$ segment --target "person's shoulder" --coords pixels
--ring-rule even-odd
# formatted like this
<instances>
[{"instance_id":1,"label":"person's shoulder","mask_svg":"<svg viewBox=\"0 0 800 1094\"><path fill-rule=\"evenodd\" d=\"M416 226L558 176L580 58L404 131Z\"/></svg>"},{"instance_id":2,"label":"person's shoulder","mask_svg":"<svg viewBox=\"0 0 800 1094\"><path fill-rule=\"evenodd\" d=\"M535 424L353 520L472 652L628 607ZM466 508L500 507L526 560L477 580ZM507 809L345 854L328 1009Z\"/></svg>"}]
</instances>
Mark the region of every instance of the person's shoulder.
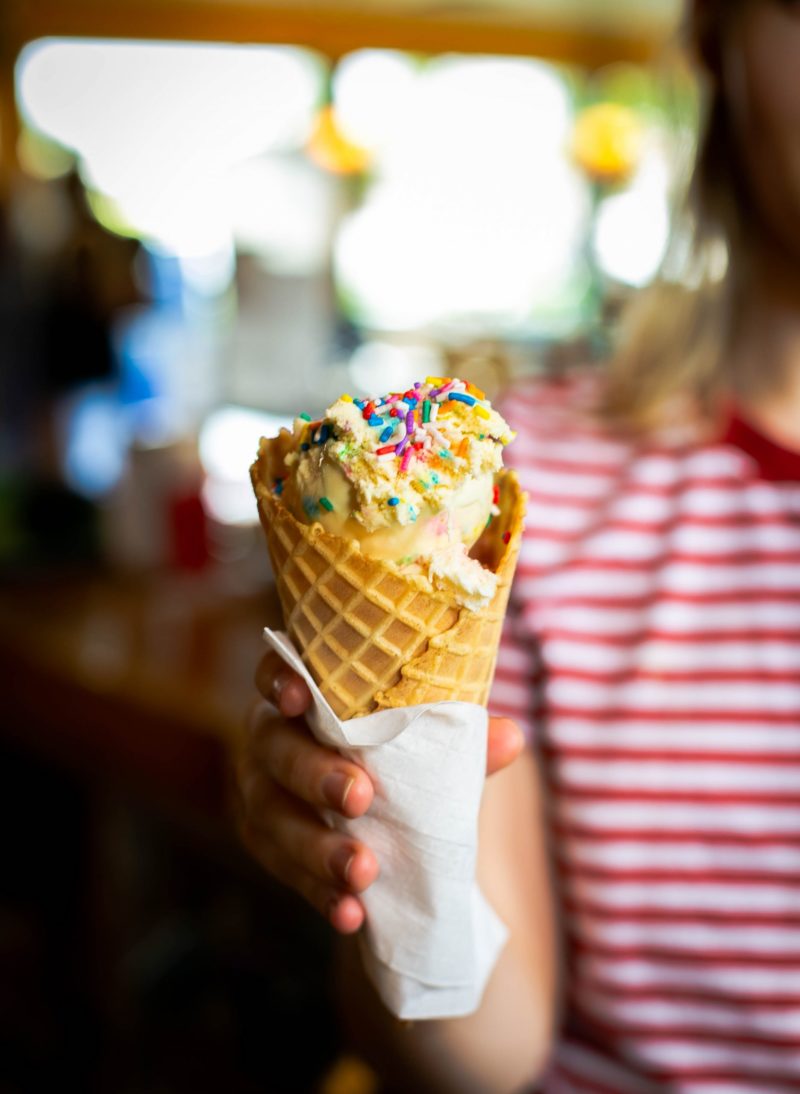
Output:
<instances>
[{"instance_id":1,"label":"person's shoulder","mask_svg":"<svg viewBox=\"0 0 800 1094\"><path fill-rule=\"evenodd\" d=\"M516 432L530 439L537 438L543 442L553 439L609 448L632 457L658 452L678 457L717 443L719 427L701 419L686 398L674 398L664 405L658 423L645 430L626 423L612 414L607 406L608 366L596 365L590 367L574 368L554 376L545 374L522 378L510 384L496 401L497 408Z\"/></svg>"},{"instance_id":2,"label":"person's shoulder","mask_svg":"<svg viewBox=\"0 0 800 1094\"><path fill-rule=\"evenodd\" d=\"M686 408L667 408L659 427L642 433L613 420L605 408L605 367L591 367L552 377L542 376L523 379L509 387L496 405L517 436L506 452L506 463L516 471L528 493L542 492L565 499L575 496L586 509L593 499L602 503L611 490L637 490L639 483L675 483L718 478L724 469L718 438L701 428ZM737 464L728 457L726 467Z\"/></svg>"},{"instance_id":3,"label":"person's shoulder","mask_svg":"<svg viewBox=\"0 0 800 1094\"><path fill-rule=\"evenodd\" d=\"M601 368L586 368L555 376L534 376L519 380L509 386L497 402L497 408L518 436L512 447L521 457L524 450L529 453L543 448L551 452L574 445L583 450L613 450L621 455L629 449L623 438L603 419L602 411L604 379Z\"/></svg>"},{"instance_id":4,"label":"person's shoulder","mask_svg":"<svg viewBox=\"0 0 800 1094\"><path fill-rule=\"evenodd\" d=\"M596 431L603 428L599 417L604 385L603 370L596 368L572 369L559 375L538 374L518 379L508 386L497 401L498 409L508 420L512 419L528 425L535 423L554 431L565 426Z\"/></svg>"}]
</instances>

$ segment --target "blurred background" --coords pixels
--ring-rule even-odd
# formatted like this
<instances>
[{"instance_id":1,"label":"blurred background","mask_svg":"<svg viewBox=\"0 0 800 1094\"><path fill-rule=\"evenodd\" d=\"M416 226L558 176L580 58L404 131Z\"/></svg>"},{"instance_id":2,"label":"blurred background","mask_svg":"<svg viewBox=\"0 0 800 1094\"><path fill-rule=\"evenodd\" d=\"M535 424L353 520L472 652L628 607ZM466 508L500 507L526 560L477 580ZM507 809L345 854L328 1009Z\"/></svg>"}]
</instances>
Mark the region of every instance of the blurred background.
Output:
<instances>
[{"instance_id":1,"label":"blurred background","mask_svg":"<svg viewBox=\"0 0 800 1094\"><path fill-rule=\"evenodd\" d=\"M338 395L402 389L426 373L464 375L494 396L516 375L603 360L625 301L655 276L667 252L671 208L680 194L697 127L697 94L677 48L678 0L403 0L274 2L270 0L6 0L0 13L0 672L0 804L5 850L0 886L0 1092L51 1091L56 1080L82 1091L378 1094L378 1082L349 1052L337 1025L331 981L331 938L318 919L265 878L237 846L231 803L230 752L251 695L262 627L279 618L247 473L259 439L304 410L315 416Z\"/></svg>"}]
</instances>

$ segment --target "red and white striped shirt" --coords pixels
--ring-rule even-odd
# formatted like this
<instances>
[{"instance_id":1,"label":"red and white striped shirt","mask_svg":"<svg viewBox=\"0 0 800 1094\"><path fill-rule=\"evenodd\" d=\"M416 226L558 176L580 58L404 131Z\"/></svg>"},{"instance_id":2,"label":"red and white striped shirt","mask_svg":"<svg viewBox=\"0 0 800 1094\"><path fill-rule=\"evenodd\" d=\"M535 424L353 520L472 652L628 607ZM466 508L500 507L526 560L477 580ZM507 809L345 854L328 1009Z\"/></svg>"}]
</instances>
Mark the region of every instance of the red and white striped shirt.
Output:
<instances>
[{"instance_id":1,"label":"red and white striped shirt","mask_svg":"<svg viewBox=\"0 0 800 1094\"><path fill-rule=\"evenodd\" d=\"M741 424L719 444L665 446L626 443L602 431L580 408L593 399L592 380L520 386L501 409L520 434L508 453L530 498L527 523L491 707L524 723L542 752L549 795L548 811L567 945L568 1015L544 1089L553 1092L759 1094L800 1090L800 455L775 448Z\"/></svg>"}]
</instances>

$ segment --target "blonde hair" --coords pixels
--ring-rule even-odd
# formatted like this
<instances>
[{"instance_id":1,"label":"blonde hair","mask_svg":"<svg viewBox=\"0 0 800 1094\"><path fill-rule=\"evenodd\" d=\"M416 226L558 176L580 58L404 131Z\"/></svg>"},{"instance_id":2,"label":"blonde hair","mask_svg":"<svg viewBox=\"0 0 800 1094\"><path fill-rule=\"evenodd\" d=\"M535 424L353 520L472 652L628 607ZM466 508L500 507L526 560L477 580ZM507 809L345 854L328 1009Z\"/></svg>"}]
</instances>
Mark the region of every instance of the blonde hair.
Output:
<instances>
[{"instance_id":1,"label":"blonde hair","mask_svg":"<svg viewBox=\"0 0 800 1094\"><path fill-rule=\"evenodd\" d=\"M717 421L728 384L725 365L726 350L733 331L737 287L745 262L744 226L747 197L726 96L721 41L739 4L728 0L697 0L688 7L683 36L699 66L702 112L693 172L673 219L672 240L659 277L628 306L621 323L617 348L608 364L602 414L616 428L636 433L649 432L678 422L694 421L700 429Z\"/></svg>"}]
</instances>

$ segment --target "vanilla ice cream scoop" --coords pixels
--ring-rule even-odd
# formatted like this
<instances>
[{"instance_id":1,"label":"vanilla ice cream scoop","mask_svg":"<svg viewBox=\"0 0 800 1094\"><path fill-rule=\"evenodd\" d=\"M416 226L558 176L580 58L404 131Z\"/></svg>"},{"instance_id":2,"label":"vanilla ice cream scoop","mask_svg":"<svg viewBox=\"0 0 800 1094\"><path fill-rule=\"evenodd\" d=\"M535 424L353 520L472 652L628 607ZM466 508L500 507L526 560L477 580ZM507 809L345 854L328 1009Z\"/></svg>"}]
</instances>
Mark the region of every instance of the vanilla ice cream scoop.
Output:
<instances>
[{"instance_id":1,"label":"vanilla ice cream scoop","mask_svg":"<svg viewBox=\"0 0 800 1094\"><path fill-rule=\"evenodd\" d=\"M502 466L502 449L515 435L479 390L462 380L429 378L408 391L370 400L357 400L345 395L328 408L323 419L312 422L304 415L295 420L292 450L287 457L286 476L273 485L297 520L320 523L330 534L358 541L364 555L424 571L435 586L463 589L462 602L470 606L485 603L491 592L485 570L466 554L497 510L495 476Z\"/></svg>"}]
</instances>

